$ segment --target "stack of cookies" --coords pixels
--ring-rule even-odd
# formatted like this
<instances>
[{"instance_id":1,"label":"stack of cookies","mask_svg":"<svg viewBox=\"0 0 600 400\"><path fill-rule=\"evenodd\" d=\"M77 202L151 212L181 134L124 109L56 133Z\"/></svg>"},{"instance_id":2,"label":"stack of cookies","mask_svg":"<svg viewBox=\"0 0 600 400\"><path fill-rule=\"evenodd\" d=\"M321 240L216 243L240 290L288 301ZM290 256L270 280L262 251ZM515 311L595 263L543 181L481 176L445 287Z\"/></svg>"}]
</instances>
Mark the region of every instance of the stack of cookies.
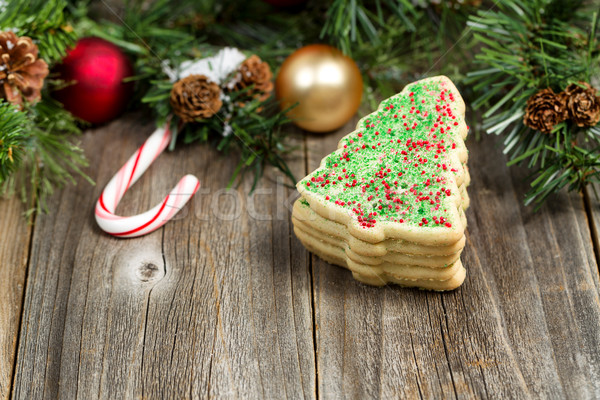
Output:
<instances>
[{"instance_id":1,"label":"stack of cookies","mask_svg":"<svg viewBox=\"0 0 600 400\"><path fill-rule=\"evenodd\" d=\"M292 219L296 235L306 248L328 262L351 269L355 279L373 285L395 284L433 290L450 290L462 285L466 272L459 257L464 247L466 222L464 211L470 204L466 189L471 179L466 166L468 153L464 143L468 130L464 119L465 105L457 89L447 77L439 76L415 82L405 87L402 92L382 102L378 110L360 120L356 130L342 138L336 150L322 160L320 167L300 181L297 186L301 196L294 205Z\"/></svg>"}]
</instances>

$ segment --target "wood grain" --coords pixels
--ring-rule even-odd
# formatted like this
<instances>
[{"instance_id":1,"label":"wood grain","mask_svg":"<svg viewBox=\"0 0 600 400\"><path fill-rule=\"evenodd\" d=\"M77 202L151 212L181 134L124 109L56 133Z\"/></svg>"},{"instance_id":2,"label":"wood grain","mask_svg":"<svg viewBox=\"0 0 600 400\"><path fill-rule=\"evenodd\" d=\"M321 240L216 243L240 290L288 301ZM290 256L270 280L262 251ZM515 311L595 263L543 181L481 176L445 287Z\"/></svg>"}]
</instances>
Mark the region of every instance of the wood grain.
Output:
<instances>
[{"instance_id":1,"label":"wood grain","mask_svg":"<svg viewBox=\"0 0 600 400\"><path fill-rule=\"evenodd\" d=\"M403 398L515 398L563 397L588 398L600 396L600 352L600 311L598 273L582 199L578 195L558 196L538 214L522 206L523 193L528 189L522 181L524 173L507 169L498 145L492 138L486 137L480 142L468 142L473 185L470 189L472 205L468 213L467 246L461 259L469 272L464 285L454 292L440 294L390 287L380 289L368 287L354 281L347 271L330 265L313 256L318 385L319 396L326 398L398 397ZM338 134L324 139L313 137L307 140L309 171L317 167L321 158L334 148L339 138L354 127L353 122Z\"/></svg>"},{"instance_id":2,"label":"wood grain","mask_svg":"<svg viewBox=\"0 0 600 400\"><path fill-rule=\"evenodd\" d=\"M49 203L53 213L37 217L33 233L12 395L17 399L58 398L206 398L600 398L600 285L590 225L598 237L600 206L589 199L587 209L579 194L558 194L537 214L522 205L525 171L507 168L498 142L487 136L481 142L469 141L472 184L466 248L461 259L469 271L464 286L450 293L432 293L395 287L373 288L354 281L348 271L328 264L306 252L290 228L290 209L297 192L278 183L279 175L270 169L252 196L246 196L251 181L247 180L237 190L224 190L236 160L202 146L190 146L162 156L125 197L119 212L131 215L157 203L183 173L196 173L203 184L200 192L178 217L159 231L140 239L118 240L101 233L93 219L93 207L102 187L92 188L83 181L56 194ZM90 175L103 185L153 129L150 124L141 124L137 115L84 134L84 145L91 160ZM339 138L354 127L354 120L335 134L294 139L300 147L289 164L299 178L317 166L321 158L335 148ZM9 263L9 280L23 284L28 242L8 247L0 241L0 254L11 254L18 263ZM0 227L13 229L16 203L0 203ZM15 291L0 300L17 307L21 303L18 287L1 280ZM3 350L15 345L15 335L1 335ZM9 317L14 331L20 311L16 307ZM1 383L6 398L11 373ZM18 235L29 236L26 224Z\"/></svg>"},{"instance_id":3,"label":"wood grain","mask_svg":"<svg viewBox=\"0 0 600 400\"><path fill-rule=\"evenodd\" d=\"M10 390L16 354L16 345L23 299L28 253L31 236L31 224L24 218L25 205L15 196L4 198L0 197L0 330L0 399L8 399L10 395Z\"/></svg>"},{"instance_id":4,"label":"wood grain","mask_svg":"<svg viewBox=\"0 0 600 400\"><path fill-rule=\"evenodd\" d=\"M146 382L142 395L151 398L161 397L164 392L180 398L197 398L221 396L236 398L314 398L315 372L312 333L312 312L310 306L310 285L307 255L295 239L291 240L290 212L292 192L265 177L250 198L244 195L251 189L249 180L238 191L224 191L223 187L233 170L232 160L216 157L214 153L204 152L211 157L202 161L194 170L201 171L205 192L199 197L194 210L197 217L166 226L165 236L182 240L164 240L164 253L170 280L157 286L149 303L143 374ZM289 163L296 173L304 173L303 156ZM175 372L167 375L158 368L166 358Z\"/></svg>"},{"instance_id":5,"label":"wood grain","mask_svg":"<svg viewBox=\"0 0 600 400\"><path fill-rule=\"evenodd\" d=\"M592 236L594 255L598 261L600 258L600 185L592 183L587 186L583 192L584 203Z\"/></svg>"},{"instance_id":6,"label":"wood grain","mask_svg":"<svg viewBox=\"0 0 600 400\"><path fill-rule=\"evenodd\" d=\"M118 211L127 214L140 212L157 203L183 173L197 173L204 187L192 204L162 229L141 239L123 240L114 239L100 232L93 220L93 206L102 187L92 188L82 183L55 196L50 203L53 213L40 217L36 222L14 390L15 399L56 398L197 398L218 395L228 397L313 398L315 394L315 374L310 285L307 254L290 234L289 212L281 203L293 192L285 190L278 199L276 181L263 180L253 199L243 195L249 189L247 181L240 190L224 191L227 181L235 166L235 159L220 156L207 146L189 146L174 153L162 155L125 197ZM103 185L153 129L126 118L84 136L84 147L91 160L90 174ZM303 156L292 161L293 168L301 174L305 169Z\"/></svg>"}]
</instances>

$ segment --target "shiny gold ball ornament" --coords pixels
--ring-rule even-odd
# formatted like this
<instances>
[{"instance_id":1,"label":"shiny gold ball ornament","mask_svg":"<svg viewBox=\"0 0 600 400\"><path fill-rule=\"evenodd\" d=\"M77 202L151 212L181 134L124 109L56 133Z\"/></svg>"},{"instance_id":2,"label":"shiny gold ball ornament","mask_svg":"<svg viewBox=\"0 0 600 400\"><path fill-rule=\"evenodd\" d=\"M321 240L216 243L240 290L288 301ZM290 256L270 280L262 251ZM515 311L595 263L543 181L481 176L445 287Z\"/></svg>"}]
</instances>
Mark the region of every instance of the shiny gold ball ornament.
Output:
<instances>
[{"instance_id":1,"label":"shiny gold ball ornament","mask_svg":"<svg viewBox=\"0 0 600 400\"><path fill-rule=\"evenodd\" d=\"M303 47L296 51L287 58L282 65L276 80L276 94L282 110L299 103L296 107L289 111L288 115L297 126L312 132L328 132L339 128L347 122L357 111L361 102L363 87L362 77L356 63L350 58L344 55L338 50L330 46L318 44Z\"/></svg>"}]
</instances>

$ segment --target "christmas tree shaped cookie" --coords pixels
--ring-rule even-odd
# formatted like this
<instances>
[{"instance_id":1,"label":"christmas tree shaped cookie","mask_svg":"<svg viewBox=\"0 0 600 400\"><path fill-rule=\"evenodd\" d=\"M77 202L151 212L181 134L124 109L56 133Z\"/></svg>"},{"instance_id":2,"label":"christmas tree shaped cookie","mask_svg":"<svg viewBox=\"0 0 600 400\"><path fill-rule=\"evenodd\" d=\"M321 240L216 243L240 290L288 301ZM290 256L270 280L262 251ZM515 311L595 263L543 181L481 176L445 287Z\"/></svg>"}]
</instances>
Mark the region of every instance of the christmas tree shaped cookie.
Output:
<instances>
[{"instance_id":1,"label":"christmas tree shaped cookie","mask_svg":"<svg viewBox=\"0 0 600 400\"><path fill-rule=\"evenodd\" d=\"M460 254L464 246L466 221L464 211L469 202L466 190L470 180L466 164L468 154L464 143L468 130L464 119L465 105L455 86L448 78L441 76L426 79L410 84L400 93L382 102L378 110L360 120L356 130L340 140L338 149L323 159L319 168L296 184L301 196L295 204L292 217L296 235L307 248L327 261L350 269L356 279L372 285L382 285L388 282L434 290L449 290L460 286L466 274L460 260Z\"/></svg>"}]
</instances>

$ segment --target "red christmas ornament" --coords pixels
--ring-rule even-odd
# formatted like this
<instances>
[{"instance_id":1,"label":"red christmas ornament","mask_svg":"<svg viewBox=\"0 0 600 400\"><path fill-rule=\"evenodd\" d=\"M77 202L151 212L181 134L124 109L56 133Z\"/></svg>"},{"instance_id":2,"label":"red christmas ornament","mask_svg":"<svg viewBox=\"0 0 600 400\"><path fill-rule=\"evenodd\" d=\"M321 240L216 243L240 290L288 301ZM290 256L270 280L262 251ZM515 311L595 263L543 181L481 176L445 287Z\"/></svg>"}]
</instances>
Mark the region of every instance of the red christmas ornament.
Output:
<instances>
[{"instance_id":1,"label":"red christmas ornament","mask_svg":"<svg viewBox=\"0 0 600 400\"><path fill-rule=\"evenodd\" d=\"M56 92L54 97L62 103L64 107L74 115L86 121L93 123L103 123L111 120L118 116L125 108L127 103L133 92L133 83L123 83L123 79L133 75L133 68L128 58L117 46L103 39L93 37L80 39L74 48L69 51L63 62L54 69L60 74L60 78L68 82L75 81L76 83Z\"/></svg>"}]
</instances>

